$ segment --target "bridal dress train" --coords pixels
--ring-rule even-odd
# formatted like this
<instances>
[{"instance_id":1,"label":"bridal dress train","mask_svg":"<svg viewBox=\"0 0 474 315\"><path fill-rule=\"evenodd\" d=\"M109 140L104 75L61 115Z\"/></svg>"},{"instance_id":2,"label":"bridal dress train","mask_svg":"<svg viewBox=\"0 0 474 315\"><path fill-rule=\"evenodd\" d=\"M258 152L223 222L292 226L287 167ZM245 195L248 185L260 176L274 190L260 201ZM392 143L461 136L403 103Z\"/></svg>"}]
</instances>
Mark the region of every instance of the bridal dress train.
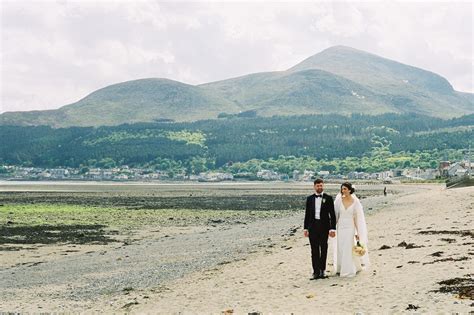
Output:
<instances>
[{"instance_id":1,"label":"bridal dress train","mask_svg":"<svg viewBox=\"0 0 474 315\"><path fill-rule=\"evenodd\" d=\"M340 274L341 277L351 277L355 276L357 272L368 267L369 263L367 244L368 243L367 230L363 208L358 198L354 195L352 195L354 202L347 208L344 207L340 194L336 197L335 204L335 209L337 221L337 229L336 240L333 240L334 248L334 264L336 267L336 272ZM355 238L356 233L359 237L359 239L366 249L365 255L360 257L353 254L353 247L356 243Z\"/></svg>"}]
</instances>

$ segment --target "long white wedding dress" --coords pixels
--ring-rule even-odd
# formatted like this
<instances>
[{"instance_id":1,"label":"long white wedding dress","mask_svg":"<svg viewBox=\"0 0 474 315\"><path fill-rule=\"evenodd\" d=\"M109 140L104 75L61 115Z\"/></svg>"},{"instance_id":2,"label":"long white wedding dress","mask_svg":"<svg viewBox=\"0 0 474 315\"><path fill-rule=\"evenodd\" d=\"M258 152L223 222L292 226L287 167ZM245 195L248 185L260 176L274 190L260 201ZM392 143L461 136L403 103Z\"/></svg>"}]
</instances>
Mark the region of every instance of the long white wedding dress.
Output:
<instances>
[{"instance_id":1,"label":"long white wedding dress","mask_svg":"<svg viewBox=\"0 0 474 315\"><path fill-rule=\"evenodd\" d=\"M337 195L335 202L335 209L337 221L337 231L336 235L337 239L333 240L334 248L334 256L336 271L342 277L351 277L355 276L357 272L369 266L368 248L367 247L368 241L366 223L363 208L358 198L354 195L352 195L354 202L347 208L345 208L340 195ZM353 247L356 243L355 238L356 233L358 235L361 243L366 247L367 251L365 255L361 257L358 257L353 254Z\"/></svg>"}]
</instances>

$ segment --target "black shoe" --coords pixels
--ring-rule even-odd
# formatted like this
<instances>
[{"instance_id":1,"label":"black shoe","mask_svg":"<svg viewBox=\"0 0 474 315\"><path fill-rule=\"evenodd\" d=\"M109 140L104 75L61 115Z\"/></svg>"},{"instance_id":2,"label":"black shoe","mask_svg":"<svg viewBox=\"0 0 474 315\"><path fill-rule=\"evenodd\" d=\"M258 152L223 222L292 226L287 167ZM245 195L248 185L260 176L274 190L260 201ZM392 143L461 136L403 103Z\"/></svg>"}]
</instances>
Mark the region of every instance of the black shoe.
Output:
<instances>
[{"instance_id":1,"label":"black shoe","mask_svg":"<svg viewBox=\"0 0 474 315\"><path fill-rule=\"evenodd\" d=\"M327 276L326 276L324 271L321 271L319 275L320 280L321 279L325 279L329 277Z\"/></svg>"},{"instance_id":2,"label":"black shoe","mask_svg":"<svg viewBox=\"0 0 474 315\"><path fill-rule=\"evenodd\" d=\"M313 273L312 278L311 276L310 280L315 280L319 279L319 274Z\"/></svg>"}]
</instances>

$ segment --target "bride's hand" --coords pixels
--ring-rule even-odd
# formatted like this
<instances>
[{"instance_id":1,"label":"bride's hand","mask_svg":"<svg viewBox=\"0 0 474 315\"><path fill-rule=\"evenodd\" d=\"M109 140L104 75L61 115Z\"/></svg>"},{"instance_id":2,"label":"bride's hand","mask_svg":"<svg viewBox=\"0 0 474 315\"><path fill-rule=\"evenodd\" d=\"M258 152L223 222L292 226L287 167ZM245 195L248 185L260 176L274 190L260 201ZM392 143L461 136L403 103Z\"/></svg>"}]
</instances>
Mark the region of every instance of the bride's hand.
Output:
<instances>
[{"instance_id":1,"label":"bride's hand","mask_svg":"<svg viewBox=\"0 0 474 315\"><path fill-rule=\"evenodd\" d=\"M355 235L355 238L358 242L359 240L359 236L357 235Z\"/></svg>"}]
</instances>

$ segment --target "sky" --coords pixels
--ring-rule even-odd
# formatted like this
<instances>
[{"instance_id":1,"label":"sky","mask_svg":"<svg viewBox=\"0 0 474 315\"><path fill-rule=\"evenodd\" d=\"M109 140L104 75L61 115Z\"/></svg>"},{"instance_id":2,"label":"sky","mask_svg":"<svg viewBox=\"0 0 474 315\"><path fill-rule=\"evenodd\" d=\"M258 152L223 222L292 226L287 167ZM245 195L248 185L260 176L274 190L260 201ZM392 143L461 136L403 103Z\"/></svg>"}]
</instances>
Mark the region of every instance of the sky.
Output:
<instances>
[{"instance_id":1,"label":"sky","mask_svg":"<svg viewBox=\"0 0 474 315\"><path fill-rule=\"evenodd\" d=\"M144 78L166 78L190 84L200 84L258 72L284 70L325 49L337 45L345 45L437 73L448 79L456 90L474 93L473 74L474 63L473 38L474 3L470 1L414 1L373 1L364 2L344 1L278 2L263 1L233 2L89 1L0 0L1 20L0 64L1 68L0 88L1 98L0 112L54 109L77 101L96 90L115 83Z\"/></svg>"}]
</instances>

